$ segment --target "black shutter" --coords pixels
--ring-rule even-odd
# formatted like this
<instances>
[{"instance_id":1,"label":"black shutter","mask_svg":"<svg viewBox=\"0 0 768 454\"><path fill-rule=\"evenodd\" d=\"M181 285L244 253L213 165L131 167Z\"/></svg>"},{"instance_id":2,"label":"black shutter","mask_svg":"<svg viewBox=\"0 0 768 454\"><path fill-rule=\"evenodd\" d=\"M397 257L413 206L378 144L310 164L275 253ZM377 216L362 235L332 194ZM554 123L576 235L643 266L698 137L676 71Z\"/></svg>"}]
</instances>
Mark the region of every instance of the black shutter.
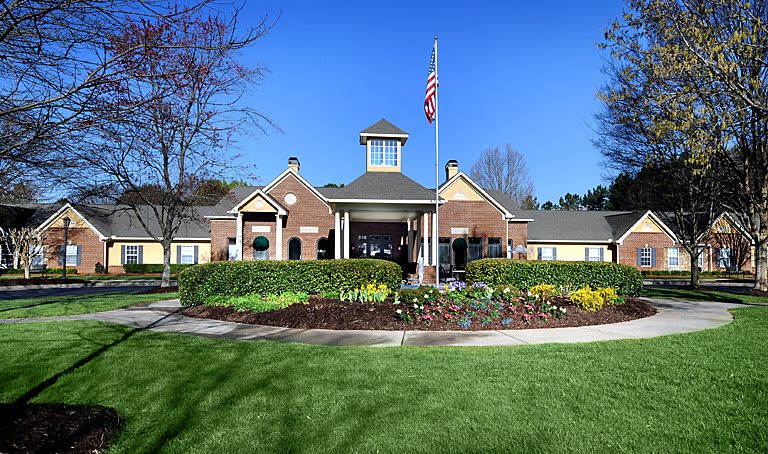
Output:
<instances>
[{"instance_id":1,"label":"black shutter","mask_svg":"<svg viewBox=\"0 0 768 454\"><path fill-rule=\"evenodd\" d=\"M589 253L590 249L589 247L585 247L585 261L589 261Z\"/></svg>"},{"instance_id":2,"label":"black shutter","mask_svg":"<svg viewBox=\"0 0 768 454\"><path fill-rule=\"evenodd\" d=\"M58 246L58 254L57 252L59 266L64 266L66 257L66 247L64 246Z\"/></svg>"},{"instance_id":3,"label":"black shutter","mask_svg":"<svg viewBox=\"0 0 768 454\"><path fill-rule=\"evenodd\" d=\"M199 248L198 244L197 246L196 244L194 247L194 264L198 264Z\"/></svg>"},{"instance_id":4,"label":"black shutter","mask_svg":"<svg viewBox=\"0 0 768 454\"><path fill-rule=\"evenodd\" d=\"M138 252L137 263L139 264L143 264L143 245L139 245L138 248Z\"/></svg>"},{"instance_id":5,"label":"black shutter","mask_svg":"<svg viewBox=\"0 0 768 454\"><path fill-rule=\"evenodd\" d=\"M604 260L604 248L601 247L599 250L599 258L600 262L603 262Z\"/></svg>"},{"instance_id":6,"label":"black shutter","mask_svg":"<svg viewBox=\"0 0 768 454\"><path fill-rule=\"evenodd\" d=\"M177 264L181 264L181 255L182 247L181 245L177 245L176 252L177 257L176 258L176 262Z\"/></svg>"},{"instance_id":7,"label":"black shutter","mask_svg":"<svg viewBox=\"0 0 768 454\"><path fill-rule=\"evenodd\" d=\"M122 245L121 248L121 265L127 264L126 263L126 245Z\"/></svg>"},{"instance_id":8,"label":"black shutter","mask_svg":"<svg viewBox=\"0 0 768 454\"><path fill-rule=\"evenodd\" d=\"M539 261L542 260L542 249L543 248L539 247L537 249L537 258Z\"/></svg>"},{"instance_id":9,"label":"black shutter","mask_svg":"<svg viewBox=\"0 0 768 454\"><path fill-rule=\"evenodd\" d=\"M81 245L77 245L76 248L76 266L80 266L82 262L82 247Z\"/></svg>"},{"instance_id":10,"label":"black shutter","mask_svg":"<svg viewBox=\"0 0 768 454\"><path fill-rule=\"evenodd\" d=\"M555 247L552 248L553 254L553 260L557 260L557 248Z\"/></svg>"}]
</instances>

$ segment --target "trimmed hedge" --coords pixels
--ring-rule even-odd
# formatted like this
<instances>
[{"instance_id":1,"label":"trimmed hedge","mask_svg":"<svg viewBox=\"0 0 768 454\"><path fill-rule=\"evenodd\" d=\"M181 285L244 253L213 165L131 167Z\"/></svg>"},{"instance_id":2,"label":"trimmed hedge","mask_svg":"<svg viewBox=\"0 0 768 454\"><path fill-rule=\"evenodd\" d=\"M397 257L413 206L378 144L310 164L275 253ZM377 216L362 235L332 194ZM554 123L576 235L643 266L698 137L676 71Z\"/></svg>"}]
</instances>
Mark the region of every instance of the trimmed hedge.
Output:
<instances>
[{"instance_id":1,"label":"trimmed hedge","mask_svg":"<svg viewBox=\"0 0 768 454\"><path fill-rule=\"evenodd\" d=\"M470 284L481 281L492 287L503 285L510 285L522 289L528 289L541 283L578 288L589 286L593 288L612 287L621 295L635 296L639 294L643 281L640 271L630 266L613 263L597 262L533 261L502 259L482 259L470 262L466 270L466 281Z\"/></svg>"},{"instance_id":2,"label":"trimmed hedge","mask_svg":"<svg viewBox=\"0 0 768 454\"><path fill-rule=\"evenodd\" d=\"M123 269L125 273L136 273L141 274L162 273L163 269L163 264L124 264ZM170 272L173 274L178 273L183 270L192 266L191 264L170 264Z\"/></svg>"},{"instance_id":3,"label":"trimmed hedge","mask_svg":"<svg viewBox=\"0 0 768 454\"><path fill-rule=\"evenodd\" d=\"M208 297L219 295L224 296L240 296L254 294L280 294L284 292L304 292L312 294L337 291L348 291L375 281L384 284L393 289L399 289L402 279L402 269L397 263L375 259L345 259L339 260L296 261L237 261L215 262L193 266L182 271L177 278L181 303L187 306L203 304Z\"/></svg>"}]
</instances>

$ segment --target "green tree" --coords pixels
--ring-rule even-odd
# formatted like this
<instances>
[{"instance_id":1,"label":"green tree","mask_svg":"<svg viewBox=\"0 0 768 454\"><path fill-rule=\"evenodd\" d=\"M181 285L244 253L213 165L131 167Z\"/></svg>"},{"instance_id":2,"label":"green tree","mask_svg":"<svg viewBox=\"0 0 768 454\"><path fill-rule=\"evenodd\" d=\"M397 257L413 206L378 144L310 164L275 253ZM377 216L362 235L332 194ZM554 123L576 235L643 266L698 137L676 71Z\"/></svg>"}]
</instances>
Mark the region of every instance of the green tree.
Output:
<instances>
[{"instance_id":1,"label":"green tree","mask_svg":"<svg viewBox=\"0 0 768 454\"><path fill-rule=\"evenodd\" d=\"M694 1L662 0L630 0L623 15L606 33L603 47L610 51L609 84L598 94L607 107L602 119L604 133L603 152L635 163L677 162L685 164L692 185L699 174L710 172L714 165L718 168L717 179L726 182L723 201L747 229L755 244L756 290L768 291L768 160L768 0L750 2L734 0ZM706 192L706 185L716 179L701 179L705 187L695 188L698 194Z\"/></svg>"},{"instance_id":2,"label":"green tree","mask_svg":"<svg viewBox=\"0 0 768 454\"><path fill-rule=\"evenodd\" d=\"M581 196L577 194L566 193L564 196L559 199L559 209L564 210L580 210L582 207L582 203Z\"/></svg>"},{"instance_id":3,"label":"green tree","mask_svg":"<svg viewBox=\"0 0 768 454\"><path fill-rule=\"evenodd\" d=\"M613 209L609 201L609 189L602 185L598 185L594 189L590 189L581 199L582 205L587 210L599 211Z\"/></svg>"}]
</instances>

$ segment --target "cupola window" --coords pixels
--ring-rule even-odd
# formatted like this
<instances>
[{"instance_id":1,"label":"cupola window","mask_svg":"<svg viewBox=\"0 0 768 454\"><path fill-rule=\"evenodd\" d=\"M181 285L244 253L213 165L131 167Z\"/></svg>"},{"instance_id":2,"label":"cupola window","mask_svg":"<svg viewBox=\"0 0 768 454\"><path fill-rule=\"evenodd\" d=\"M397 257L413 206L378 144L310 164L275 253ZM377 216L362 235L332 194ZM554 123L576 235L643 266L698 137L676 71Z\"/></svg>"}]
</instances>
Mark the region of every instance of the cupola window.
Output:
<instances>
[{"instance_id":1,"label":"cupola window","mask_svg":"<svg viewBox=\"0 0 768 454\"><path fill-rule=\"evenodd\" d=\"M375 166L396 167L398 164L398 145L396 140L389 140L375 139L370 141L370 165Z\"/></svg>"}]
</instances>

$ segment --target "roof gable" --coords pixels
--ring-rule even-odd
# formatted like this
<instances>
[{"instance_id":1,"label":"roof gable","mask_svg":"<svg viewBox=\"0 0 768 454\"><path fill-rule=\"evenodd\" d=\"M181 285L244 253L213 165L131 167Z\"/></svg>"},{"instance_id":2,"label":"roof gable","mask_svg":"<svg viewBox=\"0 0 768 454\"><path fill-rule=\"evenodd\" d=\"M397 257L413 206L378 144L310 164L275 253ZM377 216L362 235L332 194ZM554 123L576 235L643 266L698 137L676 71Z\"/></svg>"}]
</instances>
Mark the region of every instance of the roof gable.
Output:
<instances>
[{"instance_id":1,"label":"roof gable","mask_svg":"<svg viewBox=\"0 0 768 454\"><path fill-rule=\"evenodd\" d=\"M313 186L308 182L297 172L289 168L282 173L276 178L263 188L263 192L268 194L271 190L281 183L285 179L291 176L294 178L305 187L316 197L327 206L330 208L327 198Z\"/></svg>"},{"instance_id":2,"label":"roof gable","mask_svg":"<svg viewBox=\"0 0 768 454\"><path fill-rule=\"evenodd\" d=\"M248 196L243 199L234 207L229 211L230 213L249 212L269 212L283 215L287 214L287 210L277 201L261 189L256 189Z\"/></svg>"},{"instance_id":3,"label":"roof gable","mask_svg":"<svg viewBox=\"0 0 768 454\"><path fill-rule=\"evenodd\" d=\"M444 191L448 191L460 180L467 184L475 193L479 194L482 198L490 203L501 212L501 214L507 218L515 218L514 214L482 188L478 185L468 176L463 172L460 171L450 179L443 183L439 188L439 193L442 195Z\"/></svg>"}]
</instances>

